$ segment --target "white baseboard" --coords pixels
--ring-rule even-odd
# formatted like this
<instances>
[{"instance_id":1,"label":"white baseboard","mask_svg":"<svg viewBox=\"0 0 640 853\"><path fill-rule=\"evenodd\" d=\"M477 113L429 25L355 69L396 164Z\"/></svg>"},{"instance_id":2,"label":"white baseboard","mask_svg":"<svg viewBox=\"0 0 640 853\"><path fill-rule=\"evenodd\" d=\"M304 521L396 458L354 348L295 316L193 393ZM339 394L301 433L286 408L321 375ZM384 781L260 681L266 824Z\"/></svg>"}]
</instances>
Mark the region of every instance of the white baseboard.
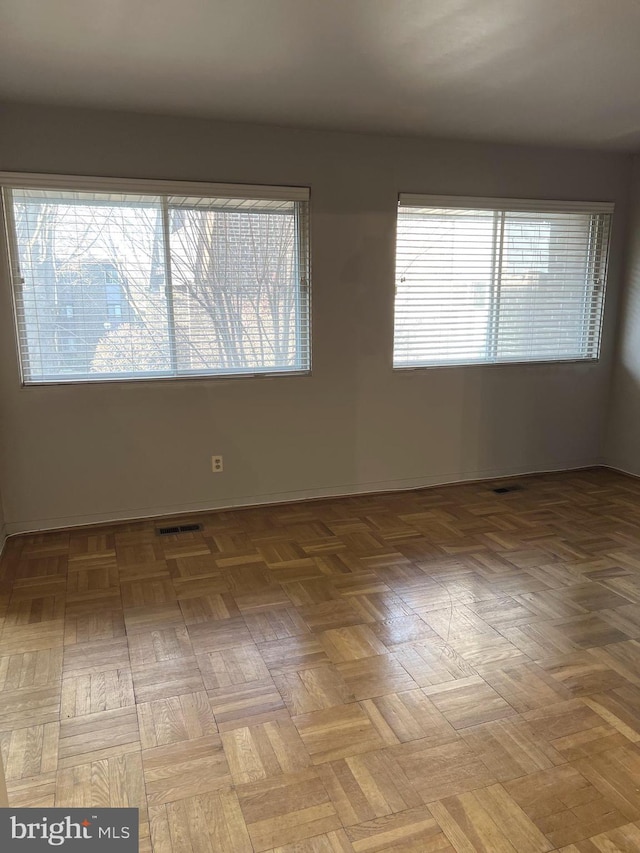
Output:
<instances>
[{"instance_id":1,"label":"white baseboard","mask_svg":"<svg viewBox=\"0 0 640 853\"><path fill-rule=\"evenodd\" d=\"M255 506L398 491L403 491L469 482L510 478L522 476L578 470L596 467L602 463L591 460L551 468L529 469L491 469L432 476L424 475L420 477L323 487L286 492L239 496L210 501L202 501L173 505L165 505L131 508L125 510L74 516L64 516L22 521L10 521L6 523L6 532L8 536L67 528L116 523L126 521L136 521L159 517L184 516L189 514Z\"/></svg>"},{"instance_id":2,"label":"white baseboard","mask_svg":"<svg viewBox=\"0 0 640 853\"><path fill-rule=\"evenodd\" d=\"M640 478L640 472L636 472L615 463L611 463L603 462L600 467L603 467L616 472L638 479Z\"/></svg>"}]
</instances>

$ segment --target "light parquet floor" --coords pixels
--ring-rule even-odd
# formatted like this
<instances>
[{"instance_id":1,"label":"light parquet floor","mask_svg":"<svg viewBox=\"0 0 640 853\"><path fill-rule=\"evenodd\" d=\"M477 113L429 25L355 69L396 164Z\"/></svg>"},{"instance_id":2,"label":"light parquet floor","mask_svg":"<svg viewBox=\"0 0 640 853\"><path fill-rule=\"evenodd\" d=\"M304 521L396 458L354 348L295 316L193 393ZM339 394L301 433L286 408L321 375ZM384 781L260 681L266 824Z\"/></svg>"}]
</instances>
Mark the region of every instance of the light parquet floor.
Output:
<instances>
[{"instance_id":1,"label":"light parquet floor","mask_svg":"<svg viewBox=\"0 0 640 853\"><path fill-rule=\"evenodd\" d=\"M9 540L0 568L0 742L12 806L134 806L140 809L142 853L376 853L380 851L519 853L640 851L640 481L602 470L521 478L522 489L498 496L487 483L197 515L203 531L159 538L153 521L20 537Z\"/></svg>"}]
</instances>

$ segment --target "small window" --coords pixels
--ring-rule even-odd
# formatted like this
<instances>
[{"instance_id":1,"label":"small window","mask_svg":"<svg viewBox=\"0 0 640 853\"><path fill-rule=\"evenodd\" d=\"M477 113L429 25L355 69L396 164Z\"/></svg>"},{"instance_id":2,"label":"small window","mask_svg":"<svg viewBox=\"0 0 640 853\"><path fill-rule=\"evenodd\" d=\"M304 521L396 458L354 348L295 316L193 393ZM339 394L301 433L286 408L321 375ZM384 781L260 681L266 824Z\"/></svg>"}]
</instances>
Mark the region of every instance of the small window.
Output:
<instances>
[{"instance_id":1,"label":"small window","mask_svg":"<svg viewBox=\"0 0 640 853\"><path fill-rule=\"evenodd\" d=\"M8 227L17 328L24 384L122 379L303 373L310 368L308 215L308 189L137 182L71 178L5 175L3 193Z\"/></svg>"},{"instance_id":2,"label":"small window","mask_svg":"<svg viewBox=\"0 0 640 853\"><path fill-rule=\"evenodd\" d=\"M400 195L397 229L396 277L393 367L398 368L518 362L539 362L598 359L610 228L613 204L599 204L455 198Z\"/></svg>"}]
</instances>

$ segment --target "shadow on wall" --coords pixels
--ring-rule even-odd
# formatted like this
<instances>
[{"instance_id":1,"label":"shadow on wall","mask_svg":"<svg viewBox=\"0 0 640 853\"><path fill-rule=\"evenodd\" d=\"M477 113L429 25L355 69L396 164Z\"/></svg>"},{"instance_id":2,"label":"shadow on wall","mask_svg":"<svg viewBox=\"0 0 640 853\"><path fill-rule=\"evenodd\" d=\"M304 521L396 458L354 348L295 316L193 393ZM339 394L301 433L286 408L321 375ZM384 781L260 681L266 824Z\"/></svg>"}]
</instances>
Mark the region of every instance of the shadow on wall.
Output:
<instances>
[{"instance_id":1,"label":"shadow on wall","mask_svg":"<svg viewBox=\"0 0 640 853\"><path fill-rule=\"evenodd\" d=\"M623 291L622 322L619 331L619 347L613 381L605 456L607 463L634 474L640 475L640 157L635 156L631 196L632 212L629 233L629 242Z\"/></svg>"}]
</instances>

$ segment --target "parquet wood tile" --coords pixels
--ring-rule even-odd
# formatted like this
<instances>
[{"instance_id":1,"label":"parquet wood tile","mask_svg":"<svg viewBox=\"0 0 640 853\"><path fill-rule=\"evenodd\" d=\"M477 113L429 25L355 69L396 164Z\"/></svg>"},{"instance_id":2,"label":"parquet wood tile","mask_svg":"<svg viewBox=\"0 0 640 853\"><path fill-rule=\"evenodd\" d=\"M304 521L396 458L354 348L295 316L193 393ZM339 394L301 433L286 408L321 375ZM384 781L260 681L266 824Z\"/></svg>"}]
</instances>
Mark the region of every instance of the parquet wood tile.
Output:
<instances>
[{"instance_id":1,"label":"parquet wood tile","mask_svg":"<svg viewBox=\"0 0 640 853\"><path fill-rule=\"evenodd\" d=\"M533 733L537 743L541 740L545 742L567 762L588 755L604 751L628 744L629 740L626 736L591 707L583 702L575 700L571 700L526 713L523 717L528 729Z\"/></svg>"},{"instance_id":2,"label":"parquet wood tile","mask_svg":"<svg viewBox=\"0 0 640 853\"><path fill-rule=\"evenodd\" d=\"M109 640L126 636L123 610L116 608L116 609L77 613L73 615L67 614L65 619L64 644L69 645L84 644L99 640Z\"/></svg>"},{"instance_id":3,"label":"parquet wood tile","mask_svg":"<svg viewBox=\"0 0 640 853\"><path fill-rule=\"evenodd\" d=\"M6 738L5 776L8 781L45 774L55 770L58 765L60 724L55 721L41 725L36 725L25 728L15 728L11 733L7 733Z\"/></svg>"},{"instance_id":4,"label":"parquet wood tile","mask_svg":"<svg viewBox=\"0 0 640 853\"><path fill-rule=\"evenodd\" d=\"M574 617L564 620L554 620L548 623L548 626L567 638L575 647L584 649L616 643L630 639L625 633L609 624L595 613L591 613L586 615Z\"/></svg>"},{"instance_id":5,"label":"parquet wood tile","mask_svg":"<svg viewBox=\"0 0 640 853\"><path fill-rule=\"evenodd\" d=\"M140 751L122 755L64 769L58 772L55 784L55 801L57 805L67 807L131 807L140 809L142 819L146 817L147 807L141 756Z\"/></svg>"},{"instance_id":6,"label":"parquet wood tile","mask_svg":"<svg viewBox=\"0 0 640 853\"><path fill-rule=\"evenodd\" d=\"M637 575L637 566L633 572L613 578L609 578L601 581L602 585L624 597L629 601L635 603L640 603L640 588L638 584Z\"/></svg>"},{"instance_id":7,"label":"parquet wood tile","mask_svg":"<svg viewBox=\"0 0 640 853\"><path fill-rule=\"evenodd\" d=\"M260 725L233 729L222 734L222 741L234 783L241 784L258 781L287 773L304 770L310 766L311 760L297 730L290 720L285 718L264 723Z\"/></svg>"},{"instance_id":8,"label":"parquet wood tile","mask_svg":"<svg viewBox=\"0 0 640 853\"><path fill-rule=\"evenodd\" d=\"M195 656L180 658L169 658L153 664L146 664L132 668L132 673L136 702L148 702L179 695L202 691L204 687L202 675L197 663Z\"/></svg>"},{"instance_id":9,"label":"parquet wood tile","mask_svg":"<svg viewBox=\"0 0 640 853\"><path fill-rule=\"evenodd\" d=\"M341 593L348 596L351 603L362 616L362 622L368 622L372 620L378 622L386 622L413 615L410 606L399 597L390 592L353 593L348 589Z\"/></svg>"},{"instance_id":10,"label":"parquet wood tile","mask_svg":"<svg viewBox=\"0 0 640 853\"><path fill-rule=\"evenodd\" d=\"M242 616L216 621L212 621L190 625L188 631L195 653L199 655L217 651L221 649L244 645L249 645L253 643L253 638Z\"/></svg>"},{"instance_id":11,"label":"parquet wood tile","mask_svg":"<svg viewBox=\"0 0 640 853\"><path fill-rule=\"evenodd\" d=\"M64 676L78 676L83 674L98 673L107 670L129 668L131 662L127 638L109 638L64 646L63 670Z\"/></svg>"},{"instance_id":12,"label":"parquet wood tile","mask_svg":"<svg viewBox=\"0 0 640 853\"><path fill-rule=\"evenodd\" d=\"M60 724L60 736L58 758L58 770L140 750L140 739L135 705L111 710L97 712L64 720Z\"/></svg>"},{"instance_id":13,"label":"parquet wood tile","mask_svg":"<svg viewBox=\"0 0 640 853\"><path fill-rule=\"evenodd\" d=\"M504 788L530 819L554 846L559 847L585 839L625 824L628 820L611 799L604 795L572 765L563 765L505 783Z\"/></svg>"},{"instance_id":14,"label":"parquet wood tile","mask_svg":"<svg viewBox=\"0 0 640 853\"><path fill-rule=\"evenodd\" d=\"M504 596L495 596L487 600L483 600L468 604L469 608L479 617L491 627L499 631L501 628L526 624L540 620L540 614L532 604L523 602L514 597Z\"/></svg>"},{"instance_id":15,"label":"parquet wood tile","mask_svg":"<svg viewBox=\"0 0 640 853\"><path fill-rule=\"evenodd\" d=\"M272 586L254 593L234 596L237 605L240 611L244 615L255 614L286 606L289 602L288 595L278 586Z\"/></svg>"},{"instance_id":16,"label":"parquet wood tile","mask_svg":"<svg viewBox=\"0 0 640 853\"><path fill-rule=\"evenodd\" d=\"M561 680L555 679L546 670L534 663L530 663L500 668L492 667L486 671L481 666L479 670L486 682L510 704L512 708L521 713L571 698L572 692L562 684Z\"/></svg>"},{"instance_id":17,"label":"parquet wood tile","mask_svg":"<svg viewBox=\"0 0 640 853\"><path fill-rule=\"evenodd\" d=\"M364 853L368 851L471 853L478 851L597 853L640 849L640 481L611 472L593 470L517 478L522 489L496 496L492 482L184 516L203 530L165 537L155 529L172 518L9 538L0 565L0 743L11 801L15 806L136 805L141 809L141 853Z\"/></svg>"},{"instance_id":18,"label":"parquet wood tile","mask_svg":"<svg viewBox=\"0 0 640 853\"><path fill-rule=\"evenodd\" d=\"M69 545L68 552L70 560L79 559L98 559L105 556L111 556L115 555L115 534L105 531L90 533L79 530L71 533L69 537Z\"/></svg>"},{"instance_id":19,"label":"parquet wood tile","mask_svg":"<svg viewBox=\"0 0 640 853\"><path fill-rule=\"evenodd\" d=\"M42 687L58 683L62 675L63 648L55 648L0 657L0 688L4 700L11 691L22 689Z\"/></svg>"},{"instance_id":20,"label":"parquet wood tile","mask_svg":"<svg viewBox=\"0 0 640 853\"><path fill-rule=\"evenodd\" d=\"M501 667L523 663L530 663L530 658L517 645L504 636L507 632L521 630L517 628L503 628L501 633L495 632L487 626L487 631L462 633L457 633L453 636L444 636L445 643L451 647L461 658L473 668L482 667L485 672L491 667ZM530 629L534 626L528 625L525 629Z\"/></svg>"},{"instance_id":21,"label":"parquet wood tile","mask_svg":"<svg viewBox=\"0 0 640 853\"><path fill-rule=\"evenodd\" d=\"M163 537L161 544L162 552L165 559L196 556L210 554L211 550L209 545L205 538L200 534L196 533L189 533L179 536L172 535Z\"/></svg>"},{"instance_id":22,"label":"parquet wood tile","mask_svg":"<svg viewBox=\"0 0 640 853\"><path fill-rule=\"evenodd\" d=\"M71 581L71 570L68 565L68 572L41 576L30 573L25 577L14 577L11 584L3 587L3 594L7 600L18 601L27 598L33 598L59 595L64 596L68 591ZM19 574L20 570L17 566L15 574Z\"/></svg>"},{"instance_id":23,"label":"parquet wood tile","mask_svg":"<svg viewBox=\"0 0 640 853\"><path fill-rule=\"evenodd\" d=\"M454 848L462 853L528 853L542 853L552 850L552 844L538 828L514 802L501 785L496 785L450 797L429 805L430 809Z\"/></svg>"},{"instance_id":24,"label":"parquet wood tile","mask_svg":"<svg viewBox=\"0 0 640 853\"><path fill-rule=\"evenodd\" d=\"M208 691L210 704L220 731L226 731L258 724L272 720L285 718L289 716L281 695L271 677L260 680L230 686Z\"/></svg>"},{"instance_id":25,"label":"parquet wood tile","mask_svg":"<svg viewBox=\"0 0 640 853\"><path fill-rule=\"evenodd\" d=\"M330 661L317 635L287 637L283 639L276 639L259 643L258 648L267 667L272 674L303 669L329 664Z\"/></svg>"},{"instance_id":26,"label":"parquet wood tile","mask_svg":"<svg viewBox=\"0 0 640 853\"><path fill-rule=\"evenodd\" d=\"M635 744L627 744L573 761L573 766L619 809L631 821L640 819L640 789L637 783L638 774L640 770L640 748Z\"/></svg>"},{"instance_id":27,"label":"parquet wood tile","mask_svg":"<svg viewBox=\"0 0 640 853\"><path fill-rule=\"evenodd\" d=\"M157 663L173 660L183 660L194 657L194 653L189 634L185 626L161 629L148 632L143 632L135 634L128 639L129 654L132 667L141 668Z\"/></svg>"},{"instance_id":28,"label":"parquet wood tile","mask_svg":"<svg viewBox=\"0 0 640 853\"><path fill-rule=\"evenodd\" d=\"M162 552L158 539L154 534L135 531L130 533L117 533L115 537L116 545L116 555L117 563L120 568L127 568L131 566L152 566L158 562L162 562Z\"/></svg>"},{"instance_id":29,"label":"parquet wood tile","mask_svg":"<svg viewBox=\"0 0 640 853\"><path fill-rule=\"evenodd\" d=\"M397 813L364 822L358 825L347 828L346 833L356 853L420 853L457 853L449 843L440 826L426 806L421 806Z\"/></svg>"},{"instance_id":30,"label":"parquet wood tile","mask_svg":"<svg viewBox=\"0 0 640 853\"><path fill-rule=\"evenodd\" d=\"M292 604L297 607L331 601L338 599L340 594L327 577L322 577L318 578L314 577L295 581L282 583L282 587Z\"/></svg>"},{"instance_id":31,"label":"parquet wood tile","mask_svg":"<svg viewBox=\"0 0 640 853\"><path fill-rule=\"evenodd\" d=\"M638 703L635 691L630 694L620 696L614 691L609 694L596 694L583 699L584 704L598 714L601 718L612 726L630 741L635 743L640 741L640 720L638 712Z\"/></svg>"},{"instance_id":32,"label":"parquet wood tile","mask_svg":"<svg viewBox=\"0 0 640 853\"><path fill-rule=\"evenodd\" d=\"M497 780L461 737L439 746L434 746L428 741L411 741L392 748L392 753L405 773L411 784L421 796L424 803L428 803L471 790L493 784Z\"/></svg>"},{"instance_id":33,"label":"parquet wood tile","mask_svg":"<svg viewBox=\"0 0 640 853\"><path fill-rule=\"evenodd\" d=\"M0 730L10 731L19 727L34 726L60 721L60 696L61 692L59 683L52 682L43 686L33 687L25 687L8 691L3 691L0 709Z\"/></svg>"},{"instance_id":34,"label":"parquet wood tile","mask_svg":"<svg viewBox=\"0 0 640 853\"><path fill-rule=\"evenodd\" d=\"M595 836L587 840L561 848L560 853L634 853L640 849L640 827L636 824L631 823L618 828Z\"/></svg>"},{"instance_id":35,"label":"parquet wood tile","mask_svg":"<svg viewBox=\"0 0 640 853\"><path fill-rule=\"evenodd\" d=\"M631 640L589 650L590 654L606 667L611 669L633 684L640 685L640 642Z\"/></svg>"},{"instance_id":36,"label":"parquet wood tile","mask_svg":"<svg viewBox=\"0 0 640 853\"><path fill-rule=\"evenodd\" d=\"M484 680L478 676L473 676L466 679L423 688L424 692L456 730L478 724L515 715L513 707L494 689Z\"/></svg>"},{"instance_id":37,"label":"parquet wood tile","mask_svg":"<svg viewBox=\"0 0 640 853\"><path fill-rule=\"evenodd\" d=\"M379 655L336 664L338 671L350 689L358 700L364 700L395 693L412 690L417 687L416 683L400 663L392 655Z\"/></svg>"},{"instance_id":38,"label":"parquet wood tile","mask_svg":"<svg viewBox=\"0 0 640 853\"><path fill-rule=\"evenodd\" d=\"M66 593L71 596L100 591L107 589L116 589L120 595L119 585L121 578L118 562L115 556L96 560L84 561L70 561L66 589Z\"/></svg>"},{"instance_id":39,"label":"parquet wood tile","mask_svg":"<svg viewBox=\"0 0 640 853\"><path fill-rule=\"evenodd\" d=\"M422 746L444 744L458 739L456 731L444 716L421 690L416 689L400 693L390 694L361 702L361 707L365 710L380 732L384 733L385 741L389 743L406 742L420 739Z\"/></svg>"},{"instance_id":40,"label":"parquet wood tile","mask_svg":"<svg viewBox=\"0 0 640 853\"><path fill-rule=\"evenodd\" d=\"M271 574L270 567L263 561L253 558L246 560L234 561L230 564L225 564L223 560L218 560L218 564L229 587L230 592L235 596L243 595L278 586ZM275 547L279 547L277 541Z\"/></svg>"},{"instance_id":41,"label":"parquet wood tile","mask_svg":"<svg viewBox=\"0 0 640 853\"><path fill-rule=\"evenodd\" d=\"M270 853L353 853L353 848L344 829L322 834L290 844L283 845L273 849Z\"/></svg>"},{"instance_id":42,"label":"parquet wood tile","mask_svg":"<svg viewBox=\"0 0 640 853\"><path fill-rule=\"evenodd\" d=\"M236 792L228 788L150 808L151 835L154 853L173 853L177 851L196 851L200 853L254 853L251 844Z\"/></svg>"},{"instance_id":43,"label":"parquet wood tile","mask_svg":"<svg viewBox=\"0 0 640 853\"><path fill-rule=\"evenodd\" d=\"M186 741L180 741L142 750L142 758L148 805L164 804L193 797L231 786L232 779L220 737L216 735L208 735Z\"/></svg>"},{"instance_id":44,"label":"parquet wood tile","mask_svg":"<svg viewBox=\"0 0 640 853\"><path fill-rule=\"evenodd\" d=\"M426 641L428 642L403 644L394 648L394 655L417 684L422 687L440 684L458 679L464 679L476 674L472 666L466 661L451 647L442 641Z\"/></svg>"},{"instance_id":45,"label":"parquet wood tile","mask_svg":"<svg viewBox=\"0 0 640 853\"><path fill-rule=\"evenodd\" d=\"M209 690L228 687L235 685L270 679L270 673L257 647L253 644L224 648L217 652L211 652L197 656L198 665L202 674L205 686Z\"/></svg>"},{"instance_id":46,"label":"parquet wood tile","mask_svg":"<svg viewBox=\"0 0 640 853\"><path fill-rule=\"evenodd\" d=\"M128 668L97 673L88 673L64 678L62 682L61 707L60 712L63 719L81 716L87 714L135 705L135 701L131 671Z\"/></svg>"},{"instance_id":47,"label":"parquet wood tile","mask_svg":"<svg viewBox=\"0 0 640 853\"><path fill-rule=\"evenodd\" d=\"M478 573L471 571L465 571L452 576L445 574L434 575L438 578L438 583L445 588L452 598L464 605L473 605L473 609L482 602L487 602L495 604L503 599L495 587Z\"/></svg>"},{"instance_id":48,"label":"parquet wood tile","mask_svg":"<svg viewBox=\"0 0 640 853\"><path fill-rule=\"evenodd\" d=\"M490 626L469 607L463 604L456 604L452 602L448 605L437 610L420 610L424 622L432 629L432 635L436 635L445 642L453 643L457 639L466 640L486 636L500 638L500 633Z\"/></svg>"},{"instance_id":49,"label":"parquet wood tile","mask_svg":"<svg viewBox=\"0 0 640 853\"><path fill-rule=\"evenodd\" d=\"M62 647L64 638L64 619L55 620L31 624L12 626L4 626L0 635L0 657L8 656Z\"/></svg>"},{"instance_id":50,"label":"parquet wood tile","mask_svg":"<svg viewBox=\"0 0 640 853\"><path fill-rule=\"evenodd\" d=\"M514 596L514 600L530 609L537 616L527 621L532 622L543 620L559 619L582 615L586 612L585 608L568 596L559 596L556 589L545 588L532 591L528 591Z\"/></svg>"},{"instance_id":51,"label":"parquet wood tile","mask_svg":"<svg viewBox=\"0 0 640 853\"><path fill-rule=\"evenodd\" d=\"M164 628L148 632L135 633L129 637L129 647L135 696L137 702L148 702L180 695L203 691L204 685L201 671L195 656L189 635L184 625L180 627Z\"/></svg>"},{"instance_id":52,"label":"parquet wood tile","mask_svg":"<svg viewBox=\"0 0 640 853\"><path fill-rule=\"evenodd\" d=\"M191 595L180 598L179 605L186 625L190 626L211 621L230 619L241 615L236 599L231 593L223 592L200 595ZM183 594L186 590L182 589L178 592ZM190 588L189 593L194 591Z\"/></svg>"},{"instance_id":53,"label":"parquet wood tile","mask_svg":"<svg viewBox=\"0 0 640 853\"><path fill-rule=\"evenodd\" d=\"M341 549L313 556L313 565L325 575L334 575L340 577L353 572L356 573L363 572L365 567L361 560L353 554L348 553L343 543L341 543ZM276 577L278 570L272 570Z\"/></svg>"},{"instance_id":54,"label":"parquet wood tile","mask_svg":"<svg viewBox=\"0 0 640 853\"><path fill-rule=\"evenodd\" d=\"M444 586L422 574L412 583L399 584L396 588L398 596L410 608L409 612L418 611L440 610L452 607L453 601L451 594Z\"/></svg>"},{"instance_id":55,"label":"parquet wood tile","mask_svg":"<svg viewBox=\"0 0 640 853\"><path fill-rule=\"evenodd\" d=\"M370 605L379 605L383 607L386 600L392 606L404 609L401 599L400 602L386 583L382 580L377 572L367 568L363 565L359 570L330 575L331 584L339 594L352 599L351 603L355 605L357 596L373 596ZM369 618L363 621L370 621Z\"/></svg>"},{"instance_id":56,"label":"parquet wood tile","mask_svg":"<svg viewBox=\"0 0 640 853\"><path fill-rule=\"evenodd\" d=\"M390 651L401 645L435 639L436 635L429 625L415 613L411 616L404 616L381 622L374 622L371 626L371 630L386 647Z\"/></svg>"},{"instance_id":57,"label":"parquet wood tile","mask_svg":"<svg viewBox=\"0 0 640 853\"><path fill-rule=\"evenodd\" d=\"M180 607L177 600L165 604L153 605L144 605L126 609L123 614L127 633L129 635L139 632L148 632L156 630L168 629L172 627L182 627L184 623Z\"/></svg>"},{"instance_id":58,"label":"parquet wood tile","mask_svg":"<svg viewBox=\"0 0 640 853\"><path fill-rule=\"evenodd\" d=\"M585 611L590 612L616 608L629 605L629 600L595 581L588 583L562 587L553 591L549 594L561 601L577 605Z\"/></svg>"},{"instance_id":59,"label":"parquet wood tile","mask_svg":"<svg viewBox=\"0 0 640 853\"><path fill-rule=\"evenodd\" d=\"M316 770L308 769L256 782L238 785L237 789L239 801L253 847L256 853L325 833L340 829L341 822Z\"/></svg>"},{"instance_id":60,"label":"parquet wood tile","mask_svg":"<svg viewBox=\"0 0 640 853\"><path fill-rule=\"evenodd\" d=\"M622 606L611 610L607 609L599 611L599 615L615 628L617 628L631 638L636 639L640 638L640 604L635 603Z\"/></svg>"},{"instance_id":61,"label":"parquet wood tile","mask_svg":"<svg viewBox=\"0 0 640 853\"><path fill-rule=\"evenodd\" d=\"M387 728L379 729L359 704L352 703L293 717L293 720L312 759L314 764L318 764L382 748L396 740Z\"/></svg>"},{"instance_id":62,"label":"parquet wood tile","mask_svg":"<svg viewBox=\"0 0 640 853\"><path fill-rule=\"evenodd\" d=\"M218 730L207 694L203 692L184 694L137 705L141 748L146 749L201 738L217 733Z\"/></svg>"},{"instance_id":63,"label":"parquet wood tile","mask_svg":"<svg viewBox=\"0 0 640 853\"><path fill-rule=\"evenodd\" d=\"M167 561L167 567L169 574L172 578L177 597L179 601L202 596L221 595L230 595L229 586L223 575L222 570L209 568L200 570L195 570L191 573L178 574L178 570L174 568L176 564L180 565L182 561ZM232 595L227 601L233 606Z\"/></svg>"},{"instance_id":64,"label":"parquet wood tile","mask_svg":"<svg viewBox=\"0 0 640 853\"><path fill-rule=\"evenodd\" d=\"M356 698L352 688L341 672L340 666L327 665L274 674L274 681L289 711L293 716L349 703L354 702Z\"/></svg>"},{"instance_id":65,"label":"parquet wood tile","mask_svg":"<svg viewBox=\"0 0 640 853\"><path fill-rule=\"evenodd\" d=\"M56 771L16 780L7 781L7 789L9 801L12 807L18 808L22 807L29 808L50 808L55 806Z\"/></svg>"},{"instance_id":66,"label":"parquet wood tile","mask_svg":"<svg viewBox=\"0 0 640 853\"><path fill-rule=\"evenodd\" d=\"M30 589L29 595L18 595L14 592L5 611L3 622L5 628L31 625L64 619L66 607L66 594L40 594Z\"/></svg>"},{"instance_id":67,"label":"parquet wood tile","mask_svg":"<svg viewBox=\"0 0 640 853\"><path fill-rule=\"evenodd\" d=\"M626 716L626 709L622 706L618 707L619 703L615 696L611 703L605 693L594 696L589 696L582 700L586 706L592 710L607 723L610 725L624 737L632 743L637 743L640 739L640 733L633 727L627 725L622 718Z\"/></svg>"},{"instance_id":68,"label":"parquet wood tile","mask_svg":"<svg viewBox=\"0 0 640 853\"><path fill-rule=\"evenodd\" d=\"M401 767L388 750L380 750L320 765L318 770L319 774L344 826L349 826L422 805L422 800L409 781Z\"/></svg>"},{"instance_id":69,"label":"parquet wood tile","mask_svg":"<svg viewBox=\"0 0 640 853\"><path fill-rule=\"evenodd\" d=\"M577 646L561 633L553 628L550 621L543 621L524 625L503 628L501 633L522 655L524 663L528 660L537 660L573 652L577 650ZM486 666L484 659L482 663Z\"/></svg>"},{"instance_id":70,"label":"parquet wood tile","mask_svg":"<svg viewBox=\"0 0 640 853\"><path fill-rule=\"evenodd\" d=\"M361 624L363 622L362 615L347 598L342 598L336 601L323 602L315 605L309 605L299 608L299 613L312 632L322 632L334 629L338 629Z\"/></svg>"},{"instance_id":71,"label":"parquet wood tile","mask_svg":"<svg viewBox=\"0 0 640 853\"><path fill-rule=\"evenodd\" d=\"M310 633L308 626L297 609L290 607L271 608L257 613L244 613L244 618L254 642L259 644L286 640Z\"/></svg>"},{"instance_id":72,"label":"parquet wood tile","mask_svg":"<svg viewBox=\"0 0 640 853\"><path fill-rule=\"evenodd\" d=\"M595 693L608 692L616 688L624 686L629 683L618 669L607 665L606 646L605 650L593 649L538 661L538 667L546 672L562 685L572 696L588 696ZM606 654L599 654L602 650ZM638 662L639 669L640 673L640 662Z\"/></svg>"},{"instance_id":73,"label":"parquet wood tile","mask_svg":"<svg viewBox=\"0 0 640 853\"><path fill-rule=\"evenodd\" d=\"M515 717L467 728L462 733L463 739L481 760L498 781L502 782L517 778L562 764L568 760L537 730L521 717Z\"/></svg>"},{"instance_id":74,"label":"parquet wood tile","mask_svg":"<svg viewBox=\"0 0 640 853\"><path fill-rule=\"evenodd\" d=\"M330 659L334 663L357 660L373 656L384 655L388 650L384 643L379 640L370 625L355 625L355 626L340 628L326 631L319 635L320 641Z\"/></svg>"}]
</instances>

